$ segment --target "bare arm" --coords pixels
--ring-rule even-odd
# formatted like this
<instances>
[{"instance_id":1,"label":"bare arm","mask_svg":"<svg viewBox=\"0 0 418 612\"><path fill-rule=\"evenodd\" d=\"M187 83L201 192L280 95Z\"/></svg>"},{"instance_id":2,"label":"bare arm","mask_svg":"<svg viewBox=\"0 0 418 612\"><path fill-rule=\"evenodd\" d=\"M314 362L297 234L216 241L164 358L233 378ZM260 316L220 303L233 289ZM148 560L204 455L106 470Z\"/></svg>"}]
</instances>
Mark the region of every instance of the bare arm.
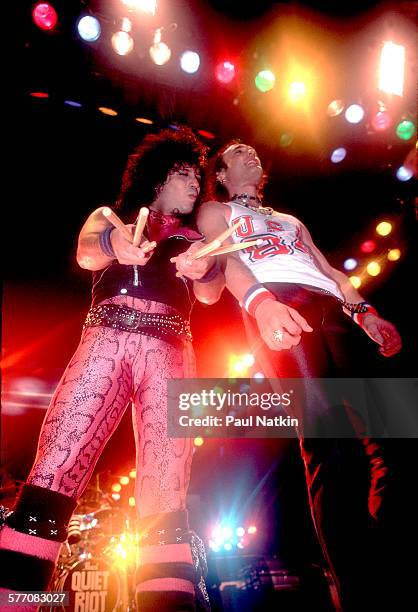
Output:
<instances>
[{"instance_id":1,"label":"bare arm","mask_svg":"<svg viewBox=\"0 0 418 612\"><path fill-rule=\"evenodd\" d=\"M379 350L381 354L387 357L394 355L401 350L402 344L400 336L395 326L391 323L372 313L367 313L362 320L361 326L367 335L375 342L379 345ZM349 279L345 274L331 266L325 257L315 245L309 232L305 226L301 223L303 240L310 250L319 267L324 273L335 281L347 302L356 303L365 301L361 295L352 285Z\"/></svg>"},{"instance_id":2,"label":"bare arm","mask_svg":"<svg viewBox=\"0 0 418 612\"><path fill-rule=\"evenodd\" d=\"M135 247L115 228L111 231L110 239L115 255L113 258L106 255L101 248L99 241L99 237L102 232L109 227L113 227L111 223L102 213L104 207L100 207L91 213L84 224L79 235L77 253L77 262L82 268L94 271L102 269L109 265L116 260L120 263L130 265L145 265L150 256L150 252L156 243L148 243L148 241L141 242L141 248Z\"/></svg>"}]
</instances>

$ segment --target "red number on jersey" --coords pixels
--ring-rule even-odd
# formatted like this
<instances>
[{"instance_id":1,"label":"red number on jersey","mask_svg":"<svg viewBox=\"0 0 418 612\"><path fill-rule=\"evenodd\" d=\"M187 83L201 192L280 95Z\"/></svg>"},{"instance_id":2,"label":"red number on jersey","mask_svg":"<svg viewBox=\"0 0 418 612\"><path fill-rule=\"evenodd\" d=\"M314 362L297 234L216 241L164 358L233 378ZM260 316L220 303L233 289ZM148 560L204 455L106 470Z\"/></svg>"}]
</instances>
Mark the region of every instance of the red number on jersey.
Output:
<instances>
[{"instance_id":1,"label":"red number on jersey","mask_svg":"<svg viewBox=\"0 0 418 612\"><path fill-rule=\"evenodd\" d=\"M278 255L284 255L290 253L291 249L285 244L281 242L281 239L274 235L270 234L265 234L257 236L265 241L263 245L251 247L248 250L250 257L250 261L258 261Z\"/></svg>"},{"instance_id":2,"label":"red number on jersey","mask_svg":"<svg viewBox=\"0 0 418 612\"><path fill-rule=\"evenodd\" d=\"M235 233L237 237L247 237L254 233L253 219L251 215L243 215L231 221L231 225L235 224L238 220L242 223L238 228Z\"/></svg>"}]
</instances>

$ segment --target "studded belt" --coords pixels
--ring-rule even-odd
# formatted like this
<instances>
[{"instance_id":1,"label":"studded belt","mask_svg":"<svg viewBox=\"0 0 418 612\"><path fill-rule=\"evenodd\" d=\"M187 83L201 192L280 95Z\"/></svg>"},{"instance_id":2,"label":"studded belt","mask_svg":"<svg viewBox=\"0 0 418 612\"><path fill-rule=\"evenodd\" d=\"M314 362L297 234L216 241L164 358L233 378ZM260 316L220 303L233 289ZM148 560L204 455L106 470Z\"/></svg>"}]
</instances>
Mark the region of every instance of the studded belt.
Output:
<instances>
[{"instance_id":1,"label":"studded belt","mask_svg":"<svg viewBox=\"0 0 418 612\"><path fill-rule=\"evenodd\" d=\"M110 327L121 331L134 332L161 339L171 344L178 348L183 342L192 340L189 322L184 319L179 315L172 315L142 312L135 309L124 306L120 306L113 304L100 304L91 308L87 315L83 328L89 327L100 326Z\"/></svg>"}]
</instances>

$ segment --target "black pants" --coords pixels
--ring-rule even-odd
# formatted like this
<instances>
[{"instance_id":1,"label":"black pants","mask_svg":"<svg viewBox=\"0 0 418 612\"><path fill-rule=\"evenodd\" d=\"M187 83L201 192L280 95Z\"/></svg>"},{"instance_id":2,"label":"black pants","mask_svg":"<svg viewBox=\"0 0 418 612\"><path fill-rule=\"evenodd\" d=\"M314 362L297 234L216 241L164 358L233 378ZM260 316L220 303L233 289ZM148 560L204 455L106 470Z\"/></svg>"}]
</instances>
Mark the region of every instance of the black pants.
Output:
<instances>
[{"instance_id":1,"label":"black pants","mask_svg":"<svg viewBox=\"0 0 418 612\"><path fill-rule=\"evenodd\" d=\"M387 462L385 445L398 441L356 437L356 422L345 413L339 413L337 421L333 421L335 415L325 412L320 416L320 427L330 426L325 437L307 437L299 435L301 453L304 464L311 512L320 544L338 589L341 604L344 611L376 609L388 603L391 594L399 602L399 584L394 584L395 576L400 580L399 564L404 563L403 548L404 542L399 542L396 535L404 509L396 506L403 501L395 499L396 478ZM321 391L312 388L312 378L367 376L366 372L359 367L360 355L353 352L350 340L354 325L344 313L336 299L301 286L284 283L264 284L282 302L296 309L308 322L315 331L308 333L303 332L300 344L288 350L274 352L261 342L255 320L243 314L252 347L265 374L270 378L303 378L306 384L306 398L307 418L311 426L315 418L314 402L310 402L311 397L320 395ZM348 419L347 427L353 426L353 438L335 438L328 436L334 426L340 426L343 419Z\"/></svg>"}]
</instances>

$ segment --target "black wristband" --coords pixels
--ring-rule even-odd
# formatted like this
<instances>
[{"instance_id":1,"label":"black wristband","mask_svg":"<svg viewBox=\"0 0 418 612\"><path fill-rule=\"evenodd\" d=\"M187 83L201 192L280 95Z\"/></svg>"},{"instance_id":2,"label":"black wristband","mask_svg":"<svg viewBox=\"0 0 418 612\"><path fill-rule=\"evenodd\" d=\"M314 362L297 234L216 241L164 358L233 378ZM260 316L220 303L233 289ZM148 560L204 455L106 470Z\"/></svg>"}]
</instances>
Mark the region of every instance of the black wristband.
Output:
<instances>
[{"instance_id":1,"label":"black wristband","mask_svg":"<svg viewBox=\"0 0 418 612\"><path fill-rule=\"evenodd\" d=\"M204 276L199 279L196 279L196 282L205 283L207 283L215 279L218 275L221 270L221 267L217 258L213 266L206 272Z\"/></svg>"},{"instance_id":2,"label":"black wristband","mask_svg":"<svg viewBox=\"0 0 418 612\"><path fill-rule=\"evenodd\" d=\"M105 255L114 259L116 258L110 238L110 235L114 228L113 226L109 226L109 227L99 234L99 244L101 249Z\"/></svg>"}]
</instances>

